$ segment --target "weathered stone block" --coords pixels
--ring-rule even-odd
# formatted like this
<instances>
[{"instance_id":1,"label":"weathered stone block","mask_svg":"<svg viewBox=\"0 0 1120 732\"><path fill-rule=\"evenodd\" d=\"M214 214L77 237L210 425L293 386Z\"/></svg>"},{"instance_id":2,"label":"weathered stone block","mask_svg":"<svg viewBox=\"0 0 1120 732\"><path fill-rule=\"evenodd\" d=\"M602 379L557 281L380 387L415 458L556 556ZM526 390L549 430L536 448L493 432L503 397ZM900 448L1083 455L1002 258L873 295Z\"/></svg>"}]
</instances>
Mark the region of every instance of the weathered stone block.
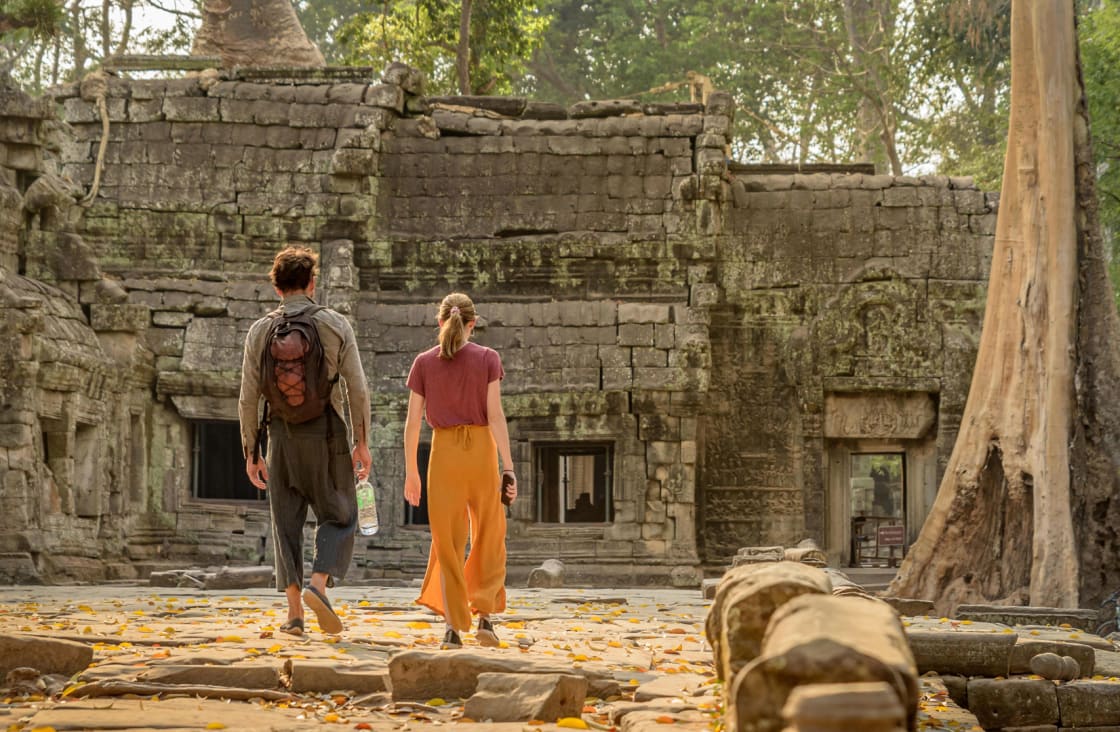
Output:
<instances>
[{"instance_id":1,"label":"weathered stone block","mask_svg":"<svg viewBox=\"0 0 1120 732\"><path fill-rule=\"evenodd\" d=\"M90 305L91 327L96 331L111 331L136 332L146 329L150 321L150 311L147 306L139 304L110 304L94 303Z\"/></svg>"},{"instance_id":2,"label":"weathered stone block","mask_svg":"<svg viewBox=\"0 0 1120 732\"><path fill-rule=\"evenodd\" d=\"M985 729L994 729L1025 725L1056 724L1059 720L1058 699L1053 682L1042 679L1000 679L978 678L970 681L968 685L969 709Z\"/></svg>"},{"instance_id":3,"label":"weathered stone block","mask_svg":"<svg viewBox=\"0 0 1120 732\"><path fill-rule=\"evenodd\" d=\"M1089 727L1120 726L1120 682L1083 680L1059 685L1056 690L1058 707L1062 726L1078 728Z\"/></svg>"},{"instance_id":4,"label":"weathered stone block","mask_svg":"<svg viewBox=\"0 0 1120 732\"><path fill-rule=\"evenodd\" d=\"M583 676L555 674L523 674L483 673L478 676L477 691L465 702L464 715L479 722L509 722L539 720L552 723L562 717L580 717L587 692L587 681Z\"/></svg>"},{"instance_id":5,"label":"weathered stone block","mask_svg":"<svg viewBox=\"0 0 1120 732\"><path fill-rule=\"evenodd\" d=\"M926 622L914 621L907 629L907 636L920 673L933 672L970 676L1006 676L1009 670L1011 653L1018 636L1009 629L1000 629L994 626L949 626L932 621Z\"/></svg>"},{"instance_id":6,"label":"weathered stone block","mask_svg":"<svg viewBox=\"0 0 1120 732\"><path fill-rule=\"evenodd\" d=\"M831 590L829 579L823 572L796 563L776 562L741 567L730 570L721 579L705 624L705 633L712 648L718 677L730 681L740 669L758 656L766 629L775 611L795 597L805 594L828 594Z\"/></svg>"},{"instance_id":7,"label":"weathered stone block","mask_svg":"<svg viewBox=\"0 0 1120 732\"><path fill-rule=\"evenodd\" d=\"M387 669L383 666L377 665L340 667L337 663L300 659L290 659L285 662L285 669L290 679L289 686L294 693L304 693L308 692L325 693L342 690L362 694L382 692L387 690Z\"/></svg>"},{"instance_id":8,"label":"weathered stone block","mask_svg":"<svg viewBox=\"0 0 1120 732\"><path fill-rule=\"evenodd\" d=\"M1097 610L1033 607L974 605L962 605L957 608L956 617L979 622L998 623L1008 625L1035 625L1068 626L1086 631L1092 631L1098 623L1098 615Z\"/></svg>"},{"instance_id":9,"label":"weathered stone block","mask_svg":"<svg viewBox=\"0 0 1120 732\"><path fill-rule=\"evenodd\" d=\"M418 651L406 651L393 656L389 662L392 695L395 700L407 699L426 700L441 694L443 698L468 698L477 691L478 678L481 673L554 674L566 675L577 674L588 680L587 694L603 698L617 693L618 685L609 672L585 665L578 667L565 664L463 650L453 653Z\"/></svg>"},{"instance_id":10,"label":"weathered stone block","mask_svg":"<svg viewBox=\"0 0 1120 732\"><path fill-rule=\"evenodd\" d=\"M0 634L0 676L6 675L12 669L22 667L34 668L42 674L59 674L72 675L85 669L93 661L93 651L91 646L80 642L49 638L28 634Z\"/></svg>"}]
</instances>

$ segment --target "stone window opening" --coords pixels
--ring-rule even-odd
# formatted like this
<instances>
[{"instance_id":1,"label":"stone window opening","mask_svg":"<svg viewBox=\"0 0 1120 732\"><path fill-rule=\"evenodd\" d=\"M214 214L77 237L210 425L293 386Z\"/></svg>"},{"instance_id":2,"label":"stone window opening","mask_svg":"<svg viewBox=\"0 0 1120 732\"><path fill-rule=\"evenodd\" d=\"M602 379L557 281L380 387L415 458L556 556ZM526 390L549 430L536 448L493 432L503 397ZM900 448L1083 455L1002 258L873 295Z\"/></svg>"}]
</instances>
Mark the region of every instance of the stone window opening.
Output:
<instances>
[{"instance_id":1,"label":"stone window opening","mask_svg":"<svg viewBox=\"0 0 1120 732\"><path fill-rule=\"evenodd\" d=\"M612 494L613 462L613 445L608 443L565 442L561 443L542 443L534 446L534 470L537 505L537 521L541 523L568 524L609 523L613 518Z\"/></svg>"},{"instance_id":2,"label":"stone window opening","mask_svg":"<svg viewBox=\"0 0 1120 732\"><path fill-rule=\"evenodd\" d=\"M414 507L404 500L405 512L405 526L429 526L428 507L427 475L431 449L430 443L422 442L418 444L417 457L418 469L421 482L421 495L419 505ZM380 515L381 520L385 521L385 515Z\"/></svg>"},{"instance_id":3,"label":"stone window opening","mask_svg":"<svg viewBox=\"0 0 1120 732\"><path fill-rule=\"evenodd\" d=\"M239 424L235 421L192 420L193 431L192 452L192 496L196 499L207 501L239 501L262 502L267 501L267 494L252 485L245 472L241 443Z\"/></svg>"}]
</instances>

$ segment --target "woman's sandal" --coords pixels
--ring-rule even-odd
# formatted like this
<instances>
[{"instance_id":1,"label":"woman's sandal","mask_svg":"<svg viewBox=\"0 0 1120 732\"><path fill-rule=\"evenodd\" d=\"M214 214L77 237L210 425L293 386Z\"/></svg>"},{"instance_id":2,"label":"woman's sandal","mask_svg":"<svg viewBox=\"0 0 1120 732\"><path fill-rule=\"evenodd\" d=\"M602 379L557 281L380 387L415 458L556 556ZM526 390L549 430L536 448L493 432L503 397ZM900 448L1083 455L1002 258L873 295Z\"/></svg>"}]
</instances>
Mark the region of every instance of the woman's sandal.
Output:
<instances>
[{"instance_id":1,"label":"woman's sandal","mask_svg":"<svg viewBox=\"0 0 1120 732\"><path fill-rule=\"evenodd\" d=\"M289 620L279 627L279 631L294 636L302 636L304 633L304 623L302 618L294 618Z\"/></svg>"}]
</instances>

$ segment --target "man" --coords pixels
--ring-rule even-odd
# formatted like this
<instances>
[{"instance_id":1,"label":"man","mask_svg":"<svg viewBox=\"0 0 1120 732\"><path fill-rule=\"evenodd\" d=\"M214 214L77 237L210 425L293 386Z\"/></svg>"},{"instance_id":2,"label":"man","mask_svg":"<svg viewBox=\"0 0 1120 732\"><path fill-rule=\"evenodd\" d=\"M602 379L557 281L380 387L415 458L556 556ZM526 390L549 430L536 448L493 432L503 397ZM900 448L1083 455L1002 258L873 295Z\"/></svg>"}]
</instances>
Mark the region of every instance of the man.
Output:
<instances>
[{"instance_id":1,"label":"man","mask_svg":"<svg viewBox=\"0 0 1120 732\"><path fill-rule=\"evenodd\" d=\"M276 254L269 278L282 302L280 308L252 324L246 339L239 404L242 445L249 479L259 490L267 490L273 529L277 589L286 593L289 616L280 631L301 636L304 629L302 600L313 610L324 633L340 633L343 625L327 598L327 587L344 576L351 561L357 517L354 477L367 478L371 466L369 449L370 401L353 329L342 315L313 303L318 256L304 247L289 247ZM311 579L303 590L303 530L309 505L318 519ZM262 396L267 400L266 410L271 411L267 463L258 446L261 426L259 411ZM282 340L303 327L295 341L303 344L301 360L286 361ZM344 402L348 402L349 426L343 420ZM285 401L298 403L298 410Z\"/></svg>"}]
</instances>

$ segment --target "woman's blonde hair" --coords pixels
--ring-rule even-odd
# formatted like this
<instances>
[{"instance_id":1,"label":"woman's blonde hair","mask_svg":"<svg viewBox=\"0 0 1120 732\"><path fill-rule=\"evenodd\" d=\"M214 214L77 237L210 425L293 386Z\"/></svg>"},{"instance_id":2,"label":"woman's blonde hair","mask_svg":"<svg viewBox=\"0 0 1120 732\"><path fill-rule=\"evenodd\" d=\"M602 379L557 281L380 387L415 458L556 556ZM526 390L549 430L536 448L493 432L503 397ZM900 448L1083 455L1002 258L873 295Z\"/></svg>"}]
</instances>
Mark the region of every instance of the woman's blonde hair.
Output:
<instances>
[{"instance_id":1,"label":"woman's blonde hair","mask_svg":"<svg viewBox=\"0 0 1120 732\"><path fill-rule=\"evenodd\" d=\"M467 325L476 319L476 314L473 302L465 293L451 293L444 298L439 307L438 318L442 323L439 334L440 357L446 360L452 360L456 352L464 346L467 340Z\"/></svg>"}]
</instances>

